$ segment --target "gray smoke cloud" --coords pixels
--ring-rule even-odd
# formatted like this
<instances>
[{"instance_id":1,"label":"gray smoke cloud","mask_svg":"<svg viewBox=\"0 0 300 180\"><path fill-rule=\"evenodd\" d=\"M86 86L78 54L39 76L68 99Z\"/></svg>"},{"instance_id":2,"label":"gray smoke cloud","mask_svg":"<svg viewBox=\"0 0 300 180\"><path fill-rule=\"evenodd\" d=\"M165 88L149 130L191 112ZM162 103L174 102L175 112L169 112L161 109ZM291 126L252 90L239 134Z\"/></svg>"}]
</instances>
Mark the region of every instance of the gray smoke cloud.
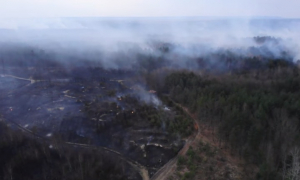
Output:
<instances>
[{"instance_id":1,"label":"gray smoke cloud","mask_svg":"<svg viewBox=\"0 0 300 180\"><path fill-rule=\"evenodd\" d=\"M300 59L299 33L300 27L300 20L296 19L244 19L240 18L230 19L198 18L43 18L35 19L0 19L0 48L2 52L6 52L8 48L17 46L28 47L52 54L52 58L62 61L71 61L75 59L91 60L95 62L99 62L104 68L118 68L122 67L131 68L140 60L138 55L142 54L154 57L160 57L163 50L168 52L164 57L171 60L177 66L186 67L189 59L221 51L229 50L238 55L243 56L253 53L248 51L250 47L259 48L263 46L264 51L256 52L260 55L270 55L273 57L280 57L283 52L288 52L294 62ZM267 36L280 38L280 41L276 43L270 42L259 44L252 38L257 36ZM194 63L187 65L194 67ZM160 46L166 48L161 50Z\"/></svg>"}]
</instances>

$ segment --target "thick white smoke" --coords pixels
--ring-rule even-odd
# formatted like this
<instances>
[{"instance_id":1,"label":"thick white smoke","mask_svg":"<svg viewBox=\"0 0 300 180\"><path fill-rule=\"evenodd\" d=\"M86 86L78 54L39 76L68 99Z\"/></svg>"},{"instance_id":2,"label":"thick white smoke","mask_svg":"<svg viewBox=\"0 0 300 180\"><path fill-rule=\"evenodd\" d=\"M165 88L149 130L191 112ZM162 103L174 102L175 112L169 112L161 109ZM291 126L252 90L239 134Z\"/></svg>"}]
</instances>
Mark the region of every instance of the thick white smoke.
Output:
<instances>
[{"instance_id":1,"label":"thick white smoke","mask_svg":"<svg viewBox=\"0 0 300 180\"><path fill-rule=\"evenodd\" d=\"M4 47L6 43L20 44L55 53L64 60L64 56L81 57L101 62L106 68L117 68L122 61L118 58L121 54L129 67L137 61L136 57L132 56L132 52L140 52L150 54L154 56L158 54L155 43L160 42L169 43L175 45L171 52L172 58L181 56L187 58L214 52L221 49L229 49L238 54L244 54L247 48L259 46L254 42L253 37L258 36L268 36L282 39L279 45L269 44L264 45L274 56L278 56L282 50L287 50L292 55L295 61L300 58L299 40L300 20L288 19L224 19L202 18L50 18L46 19L0 19L0 42Z\"/></svg>"}]
</instances>

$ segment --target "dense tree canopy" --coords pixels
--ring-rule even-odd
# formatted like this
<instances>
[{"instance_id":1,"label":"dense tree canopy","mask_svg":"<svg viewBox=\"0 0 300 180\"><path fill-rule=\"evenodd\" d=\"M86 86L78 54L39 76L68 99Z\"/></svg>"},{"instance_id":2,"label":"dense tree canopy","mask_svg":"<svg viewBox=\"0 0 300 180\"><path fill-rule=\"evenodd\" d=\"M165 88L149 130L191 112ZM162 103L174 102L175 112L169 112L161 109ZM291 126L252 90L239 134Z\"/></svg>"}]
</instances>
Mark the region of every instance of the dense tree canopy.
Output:
<instances>
[{"instance_id":1,"label":"dense tree canopy","mask_svg":"<svg viewBox=\"0 0 300 180\"><path fill-rule=\"evenodd\" d=\"M241 73L225 74L221 76L209 75L205 76L197 74L197 72L176 72L172 73L165 78L165 85L160 87L160 91L169 93L171 98L187 107L194 112L197 113L200 120L213 126L217 127L220 141L227 141L233 152L253 163L257 164L261 169L257 176L260 179L274 179L275 176L281 176L278 172L286 162L286 157L290 157L289 153L292 148L298 146L300 137L299 126L300 114L299 110L300 104L300 78L299 69L290 67L285 69L285 64L280 61L270 62L270 67L263 71L250 71Z\"/></svg>"}]
</instances>

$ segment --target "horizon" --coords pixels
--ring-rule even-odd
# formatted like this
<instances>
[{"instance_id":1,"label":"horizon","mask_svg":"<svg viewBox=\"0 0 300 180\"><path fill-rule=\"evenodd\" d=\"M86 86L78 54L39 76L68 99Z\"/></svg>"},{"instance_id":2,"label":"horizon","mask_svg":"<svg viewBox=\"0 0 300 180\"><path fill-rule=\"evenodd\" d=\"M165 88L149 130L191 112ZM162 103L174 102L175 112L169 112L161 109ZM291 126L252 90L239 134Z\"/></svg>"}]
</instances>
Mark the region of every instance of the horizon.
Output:
<instances>
[{"instance_id":1,"label":"horizon","mask_svg":"<svg viewBox=\"0 0 300 180\"><path fill-rule=\"evenodd\" d=\"M280 0L251 0L253 1L247 0L240 1L234 0L229 0L225 2L221 0L213 0L208 2L203 0L190 0L183 2L179 0L123 0L122 2L115 0L104 0L100 1L94 0L66 0L62 1L54 0L5 0L0 3L0 17L11 18L24 18L67 17L192 17L197 16L220 17L256 17L254 16L264 17L300 18L300 13L297 7L300 7L300 1L292 0L287 3Z\"/></svg>"},{"instance_id":2,"label":"horizon","mask_svg":"<svg viewBox=\"0 0 300 180\"><path fill-rule=\"evenodd\" d=\"M181 19L190 18L209 19L245 19L249 20L256 19L282 19L286 20L293 19L300 19L300 17L293 17L273 16L55 16L51 17L0 17L0 19L46 19L65 18L121 18L132 18L141 19L145 18L154 19Z\"/></svg>"}]
</instances>

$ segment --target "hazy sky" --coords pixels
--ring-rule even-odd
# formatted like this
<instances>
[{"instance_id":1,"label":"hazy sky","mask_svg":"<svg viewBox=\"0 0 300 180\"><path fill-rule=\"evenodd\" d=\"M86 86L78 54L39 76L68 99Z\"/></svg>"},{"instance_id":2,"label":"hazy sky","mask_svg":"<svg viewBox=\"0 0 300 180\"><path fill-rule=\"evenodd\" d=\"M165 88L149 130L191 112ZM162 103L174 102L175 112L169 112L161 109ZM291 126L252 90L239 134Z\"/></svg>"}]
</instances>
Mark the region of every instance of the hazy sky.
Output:
<instances>
[{"instance_id":1,"label":"hazy sky","mask_svg":"<svg viewBox=\"0 0 300 180\"><path fill-rule=\"evenodd\" d=\"M112 16L116 17L129 16L266 16L287 17L300 18L300 0L229 0L0 0L0 17L68 17L91 16Z\"/></svg>"}]
</instances>

